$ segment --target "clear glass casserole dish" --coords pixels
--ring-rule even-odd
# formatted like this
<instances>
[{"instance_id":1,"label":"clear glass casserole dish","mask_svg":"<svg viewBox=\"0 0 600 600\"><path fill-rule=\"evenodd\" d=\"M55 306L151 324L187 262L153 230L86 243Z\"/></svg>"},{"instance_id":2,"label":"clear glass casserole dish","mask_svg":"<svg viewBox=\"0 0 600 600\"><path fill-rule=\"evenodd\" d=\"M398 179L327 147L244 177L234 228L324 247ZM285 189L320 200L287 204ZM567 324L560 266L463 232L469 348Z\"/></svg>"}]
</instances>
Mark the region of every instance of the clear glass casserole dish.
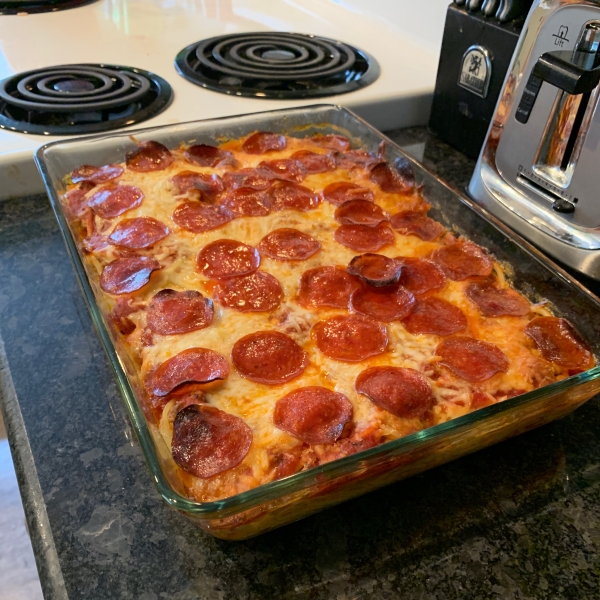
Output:
<instances>
[{"instance_id":1,"label":"clear glass casserole dish","mask_svg":"<svg viewBox=\"0 0 600 600\"><path fill-rule=\"evenodd\" d=\"M334 106L318 105L311 107L247 115L54 142L39 149L36 159L91 314L114 372L125 403L159 492L166 501L212 535L225 539L246 539L392 482L428 469L564 416L600 391L600 366L541 388L390 442L295 474L217 501L197 502L185 497L166 444L153 424L148 423L137 397L141 385L119 339L112 337L59 199L65 190L64 177L83 164L104 164L120 162L133 143L130 137L134 133L136 141L154 140L172 148L184 143L219 143L224 140L239 138L257 130L264 130L300 137L316 134L342 134L351 139L354 145L375 152L382 141L386 140L386 159L406 157L395 144L349 111ZM429 214L450 229L487 248L505 268L513 286L531 299L548 301L555 315L568 319L590 341L594 355L599 356L600 302L558 267L484 211L456 193L409 158L424 198L433 206Z\"/></svg>"}]
</instances>

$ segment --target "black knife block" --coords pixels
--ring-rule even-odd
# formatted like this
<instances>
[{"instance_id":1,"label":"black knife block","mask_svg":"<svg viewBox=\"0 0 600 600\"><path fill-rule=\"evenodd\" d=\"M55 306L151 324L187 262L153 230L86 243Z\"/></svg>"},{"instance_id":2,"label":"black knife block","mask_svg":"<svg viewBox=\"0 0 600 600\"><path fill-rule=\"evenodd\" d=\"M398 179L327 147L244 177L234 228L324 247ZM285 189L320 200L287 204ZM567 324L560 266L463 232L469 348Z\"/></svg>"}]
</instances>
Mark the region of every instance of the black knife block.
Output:
<instances>
[{"instance_id":1,"label":"black knife block","mask_svg":"<svg viewBox=\"0 0 600 600\"><path fill-rule=\"evenodd\" d=\"M441 139L470 157L476 159L484 141L514 51L525 19L500 24L494 17L486 17L480 12L469 13L466 8L451 4L447 12L436 83L429 126ZM491 67L491 72L486 96L482 97L458 84L464 55L471 46L480 46L487 51Z\"/></svg>"}]
</instances>

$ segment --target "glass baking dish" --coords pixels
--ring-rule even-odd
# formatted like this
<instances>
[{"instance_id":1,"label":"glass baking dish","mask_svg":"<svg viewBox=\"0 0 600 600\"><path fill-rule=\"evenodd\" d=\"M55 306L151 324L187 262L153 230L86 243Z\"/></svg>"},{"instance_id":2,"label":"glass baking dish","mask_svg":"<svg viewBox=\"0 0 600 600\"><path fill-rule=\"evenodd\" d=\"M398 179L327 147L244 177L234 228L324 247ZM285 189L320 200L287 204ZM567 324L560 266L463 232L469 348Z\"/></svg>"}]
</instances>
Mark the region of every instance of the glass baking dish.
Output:
<instances>
[{"instance_id":1,"label":"glass baking dish","mask_svg":"<svg viewBox=\"0 0 600 600\"><path fill-rule=\"evenodd\" d=\"M142 407L136 396L139 385L134 370L128 363L127 354L111 336L59 200L64 190L64 177L82 164L105 164L123 161L126 152L134 148L133 135L137 141L156 140L172 148L184 143L219 143L227 139L238 138L257 130L266 130L301 137L316 134L338 133L350 138L354 146L373 151L385 140L388 161L403 156L412 162L418 184L423 186L423 196L432 206L431 215L452 230L489 249L502 264L514 287L534 301L547 300L556 315L567 318L589 341L596 356L600 355L600 301L560 268L470 200L459 195L405 154L394 143L351 112L333 105L316 105L299 109L273 111L79 138L47 144L39 149L36 156L52 205L91 314L114 372L127 409L158 490L167 503L184 514L203 529L216 537L233 540L249 538L395 481L410 476L565 416L600 391L600 366L547 386L356 454L342 458L218 501L196 502L185 497L173 469L169 451L154 425L146 421Z\"/></svg>"}]
</instances>

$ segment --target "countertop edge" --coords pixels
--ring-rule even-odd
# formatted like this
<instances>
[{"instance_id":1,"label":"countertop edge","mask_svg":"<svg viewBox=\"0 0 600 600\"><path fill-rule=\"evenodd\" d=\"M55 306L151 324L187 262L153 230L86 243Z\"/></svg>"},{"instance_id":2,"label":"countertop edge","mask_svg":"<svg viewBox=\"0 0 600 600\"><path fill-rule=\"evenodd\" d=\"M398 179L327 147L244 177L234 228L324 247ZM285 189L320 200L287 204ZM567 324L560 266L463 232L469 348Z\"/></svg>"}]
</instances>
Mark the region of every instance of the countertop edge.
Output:
<instances>
[{"instance_id":1,"label":"countertop edge","mask_svg":"<svg viewBox=\"0 0 600 600\"><path fill-rule=\"evenodd\" d=\"M37 567L45 600L69 600L61 569L32 453L12 379L2 339L0 337L0 407L8 435L8 439L25 513L27 526L33 547Z\"/></svg>"}]
</instances>

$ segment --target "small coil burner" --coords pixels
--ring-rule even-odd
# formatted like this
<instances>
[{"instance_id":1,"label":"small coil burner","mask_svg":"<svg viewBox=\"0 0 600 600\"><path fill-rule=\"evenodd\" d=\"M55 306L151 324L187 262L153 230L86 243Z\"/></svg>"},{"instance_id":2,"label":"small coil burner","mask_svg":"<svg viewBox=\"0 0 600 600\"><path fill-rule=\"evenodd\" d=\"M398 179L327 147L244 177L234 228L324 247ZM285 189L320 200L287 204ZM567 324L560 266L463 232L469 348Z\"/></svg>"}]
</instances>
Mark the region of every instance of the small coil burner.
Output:
<instances>
[{"instance_id":1,"label":"small coil burner","mask_svg":"<svg viewBox=\"0 0 600 600\"><path fill-rule=\"evenodd\" d=\"M351 92L373 83L379 75L380 71L377 61L365 52L340 42L310 35L290 33L259 32L220 36L197 42L185 48L177 55L175 63L180 74L191 82L218 92L235 95L276 99L314 98Z\"/></svg>"},{"instance_id":2,"label":"small coil burner","mask_svg":"<svg viewBox=\"0 0 600 600\"><path fill-rule=\"evenodd\" d=\"M51 135L79 134L105 131L131 125L148 119L164 110L171 101L173 93L169 84L159 76L143 70L120 66L88 64L74 64L39 69L17 74L0 81L0 128L32 134Z\"/></svg>"},{"instance_id":3,"label":"small coil burner","mask_svg":"<svg viewBox=\"0 0 600 600\"><path fill-rule=\"evenodd\" d=\"M95 2L98 0L0 0L0 15L31 14L35 13L54 12L74 8Z\"/></svg>"}]
</instances>

